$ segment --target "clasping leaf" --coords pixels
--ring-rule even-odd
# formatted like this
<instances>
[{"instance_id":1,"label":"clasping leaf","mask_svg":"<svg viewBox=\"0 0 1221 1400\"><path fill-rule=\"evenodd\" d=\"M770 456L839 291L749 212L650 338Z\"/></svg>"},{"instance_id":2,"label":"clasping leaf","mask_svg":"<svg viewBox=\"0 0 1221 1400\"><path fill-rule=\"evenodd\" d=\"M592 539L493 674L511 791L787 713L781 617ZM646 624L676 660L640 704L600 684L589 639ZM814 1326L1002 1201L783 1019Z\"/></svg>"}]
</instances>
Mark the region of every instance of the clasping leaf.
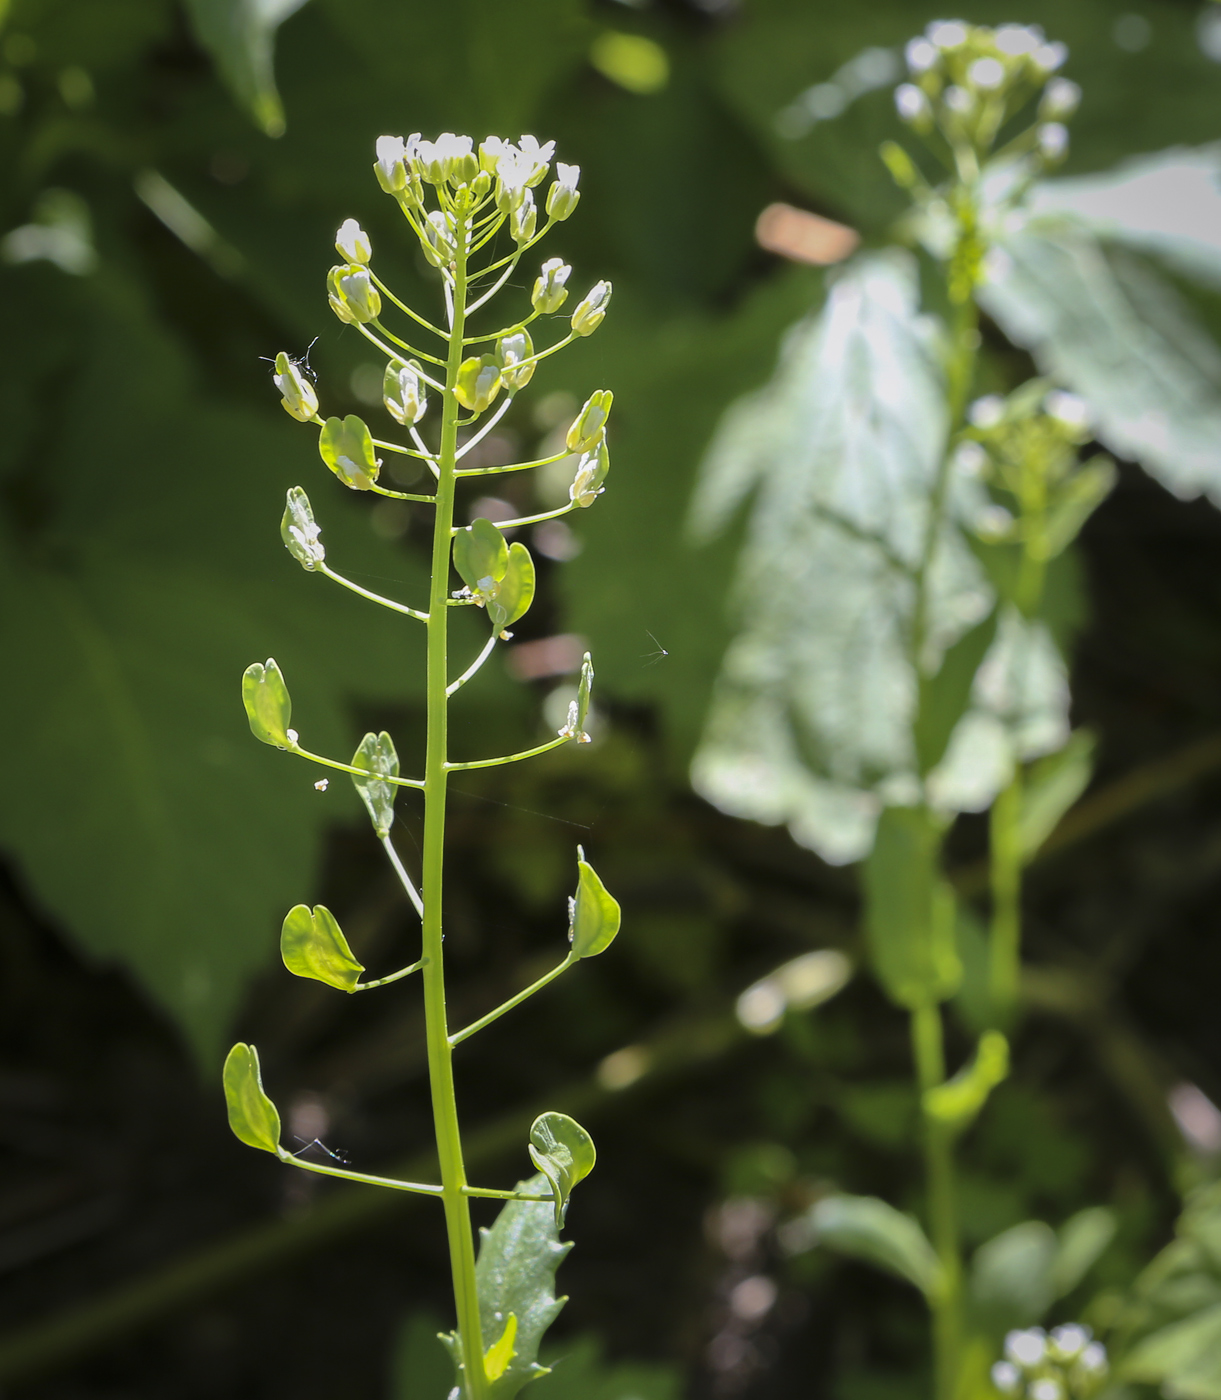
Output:
<instances>
[{"instance_id":1,"label":"clasping leaf","mask_svg":"<svg viewBox=\"0 0 1221 1400\"><path fill-rule=\"evenodd\" d=\"M556 1228L562 1228L571 1191L593 1168L596 1160L596 1151L591 1137L574 1119L557 1112L547 1112L537 1117L530 1131L529 1152L535 1167L547 1177L553 1191Z\"/></svg>"},{"instance_id":2,"label":"clasping leaf","mask_svg":"<svg viewBox=\"0 0 1221 1400\"><path fill-rule=\"evenodd\" d=\"M303 903L291 909L283 922L280 945L282 958L287 969L295 975L316 980L349 993L353 991L364 968L353 956L343 932L332 914L324 905L318 905L312 911Z\"/></svg>"},{"instance_id":3,"label":"clasping leaf","mask_svg":"<svg viewBox=\"0 0 1221 1400\"><path fill-rule=\"evenodd\" d=\"M280 1135L280 1118L275 1106L265 1093L262 1086L258 1054L254 1046L238 1043L233 1046L226 1059L223 1070L223 1081L230 1127L239 1140L248 1145L274 1154L278 1152Z\"/></svg>"},{"instance_id":4,"label":"clasping leaf","mask_svg":"<svg viewBox=\"0 0 1221 1400\"><path fill-rule=\"evenodd\" d=\"M517 1328L517 1318L515 1313L510 1313L503 1332L498 1340L488 1347L484 1354L484 1368L488 1380L494 1382L505 1373L514 1355L514 1345Z\"/></svg>"},{"instance_id":5,"label":"clasping leaf","mask_svg":"<svg viewBox=\"0 0 1221 1400\"><path fill-rule=\"evenodd\" d=\"M569 899L570 928L569 937L573 954L578 958L595 957L610 946L620 928L621 912L619 904L609 893L593 868L585 861L583 849L578 845L578 862L579 880L577 893Z\"/></svg>"},{"instance_id":6,"label":"clasping leaf","mask_svg":"<svg viewBox=\"0 0 1221 1400\"><path fill-rule=\"evenodd\" d=\"M867 1261L892 1272L914 1284L929 1300L933 1300L944 1286L943 1270L932 1246L917 1221L878 1198L841 1194L826 1197L812 1208L809 1219L822 1242L838 1251Z\"/></svg>"},{"instance_id":7,"label":"clasping leaf","mask_svg":"<svg viewBox=\"0 0 1221 1400\"><path fill-rule=\"evenodd\" d=\"M386 839L393 823L396 786L383 780L387 777L397 777L399 773L399 762L393 742L389 734L384 731L380 734L366 733L352 759L352 766L366 771L372 776L366 777L353 775L353 782L367 809L379 838Z\"/></svg>"},{"instance_id":8,"label":"clasping leaf","mask_svg":"<svg viewBox=\"0 0 1221 1400\"><path fill-rule=\"evenodd\" d=\"M284 749L295 743L295 734L291 738L288 727L291 716L291 702L284 680L276 662L269 658L265 664L254 663L243 672L242 697L252 733L264 743Z\"/></svg>"}]
</instances>

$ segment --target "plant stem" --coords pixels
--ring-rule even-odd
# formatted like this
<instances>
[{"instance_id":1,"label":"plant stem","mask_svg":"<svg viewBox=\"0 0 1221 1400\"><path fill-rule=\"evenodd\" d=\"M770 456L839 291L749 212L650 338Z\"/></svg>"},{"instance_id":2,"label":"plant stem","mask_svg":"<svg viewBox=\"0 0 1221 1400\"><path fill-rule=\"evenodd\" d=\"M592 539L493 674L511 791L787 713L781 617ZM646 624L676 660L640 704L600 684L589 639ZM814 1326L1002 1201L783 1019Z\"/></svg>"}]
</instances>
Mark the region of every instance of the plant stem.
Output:
<instances>
[{"instance_id":1,"label":"plant stem","mask_svg":"<svg viewBox=\"0 0 1221 1400\"><path fill-rule=\"evenodd\" d=\"M1013 778L997 796L990 814L990 875L992 902L989 955L989 985L990 1019L999 1029L1006 1029L1012 1020L1018 999L1020 978L1020 925L1021 857L1019 838L1019 823L1022 804L1023 775L1020 765L1015 762Z\"/></svg>"},{"instance_id":2,"label":"plant stem","mask_svg":"<svg viewBox=\"0 0 1221 1400\"><path fill-rule=\"evenodd\" d=\"M469 1204L453 1078L452 1053L447 1027L443 953L442 912L447 766L447 596L449 580L459 407L454 393L463 351L467 273L467 219L459 221L453 280L453 310L449 338L438 467L427 644L427 737L424 785L425 807L422 871L423 899L423 981L427 1053L436 1140L467 1400L486 1400L488 1388L483 1359L482 1335Z\"/></svg>"},{"instance_id":3,"label":"plant stem","mask_svg":"<svg viewBox=\"0 0 1221 1400\"><path fill-rule=\"evenodd\" d=\"M943 1271L943 1290L932 1303L936 1400L954 1400L957 1388L961 1345L961 1264L955 1204L952 1135L945 1125L927 1113L922 1114L930 1234ZM922 1094L944 1082L945 1072L941 1010L931 1002L912 1011L911 1029L917 1077Z\"/></svg>"}]
</instances>

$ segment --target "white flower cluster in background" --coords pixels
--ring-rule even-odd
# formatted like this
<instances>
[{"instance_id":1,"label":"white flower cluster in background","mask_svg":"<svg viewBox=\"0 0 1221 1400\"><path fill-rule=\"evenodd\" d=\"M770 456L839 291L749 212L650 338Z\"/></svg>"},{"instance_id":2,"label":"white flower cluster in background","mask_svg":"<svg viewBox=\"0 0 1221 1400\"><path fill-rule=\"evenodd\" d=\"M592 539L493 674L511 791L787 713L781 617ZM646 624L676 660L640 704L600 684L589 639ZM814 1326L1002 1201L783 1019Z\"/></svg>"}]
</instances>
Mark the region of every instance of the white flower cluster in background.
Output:
<instances>
[{"instance_id":1,"label":"white flower cluster in background","mask_svg":"<svg viewBox=\"0 0 1221 1400\"><path fill-rule=\"evenodd\" d=\"M1004 1358L991 1367L991 1382L1000 1394L1025 1400L1086 1400L1096 1392L1108 1375L1106 1348L1094 1339L1089 1328L1076 1322L1055 1327L1049 1334L1040 1327L1011 1331L1004 1340Z\"/></svg>"}]
</instances>

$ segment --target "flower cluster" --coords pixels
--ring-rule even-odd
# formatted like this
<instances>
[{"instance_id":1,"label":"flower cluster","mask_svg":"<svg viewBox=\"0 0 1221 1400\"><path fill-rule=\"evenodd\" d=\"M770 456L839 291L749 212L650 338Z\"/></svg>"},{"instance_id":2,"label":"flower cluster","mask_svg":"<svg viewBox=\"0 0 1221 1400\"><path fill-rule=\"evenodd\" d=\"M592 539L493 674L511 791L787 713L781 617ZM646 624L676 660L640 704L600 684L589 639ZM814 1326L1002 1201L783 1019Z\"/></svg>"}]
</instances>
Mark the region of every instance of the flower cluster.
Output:
<instances>
[{"instance_id":1,"label":"flower cluster","mask_svg":"<svg viewBox=\"0 0 1221 1400\"><path fill-rule=\"evenodd\" d=\"M1107 1377L1108 1367L1105 1347L1093 1339L1091 1329L1079 1324L1071 1323L1054 1328L1049 1335L1041 1328L1011 1331L1004 1340L1004 1359L994 1364L991 1370L992 1383L1000 1394L1025 1400L1086 1400L1095 1393Z\"/></svg>"},{"instance_id":2,"label":"flower cluster","mask_svg":"<svg viewBox=\"0 0 1221 1400\"><path fill-rule=\"evenodd\" d=\"M1047 41L1040 27L1009 24L994 28L971 26L960 20L938 20L907 44L905 54L910 80L896 88L895 99L899 116L922 136L938 131L953 148L970 148L979 159L990 152L1002 128L1035 94L1040 94L1036 123L1020 141L1045 164L1061 160L1067 152L1068 134L1064 122L1078 106L1081 90L1071 81L1055 75L1068 57L1063 43Z\"/></svg>"}]
</instances>

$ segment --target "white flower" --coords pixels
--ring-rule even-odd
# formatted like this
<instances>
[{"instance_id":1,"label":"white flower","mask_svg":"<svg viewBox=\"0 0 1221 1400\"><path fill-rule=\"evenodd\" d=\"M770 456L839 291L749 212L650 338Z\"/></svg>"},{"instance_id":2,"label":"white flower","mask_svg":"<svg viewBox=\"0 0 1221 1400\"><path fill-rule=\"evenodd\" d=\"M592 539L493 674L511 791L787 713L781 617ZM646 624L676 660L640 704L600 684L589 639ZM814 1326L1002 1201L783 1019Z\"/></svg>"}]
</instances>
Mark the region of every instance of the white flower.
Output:
<instances>
[{"instance_id":1,"label":"white flower","mask_svg":"<svg viewBox=\"0 0 1221 1400\"><path fill-rule=\"evenodd\" d=\"M469 136L460 136L447 132L442 134L434 141L419 141L417 148L417 157L422 177L436 186L444 183L450 176L457 164L473 156L473 142Z\"/></svg>"},{"instance_id":2,"label":"white flower","mask_svg":"<svg viewBox=\"0 0 1221 1400\"><path fill-rule=\"evenodd\" d=\"M927 38L939 49L943 51L958 48L966 42L969 30L963 21L953 20L951 21L934 21L926 29Z\"/></svg>"},{"instance_id":3,"label":"white flower","mask_svg":"<svg viewBox=\"0 0 1221 1400\"><path fill-rule=\"evenodd\" d=\"M503 195L507 197L510 207L517 207L533 173L533 164L516 148L506 143L504 149L496 161L496 173L500 182Z\"/></svg>"},{"instance_id":4,"label":"white flower","mask_svg":"<svg viewBox=\"0 0 1221 1400\"><path fill-rule=\"evenodd\" d=\"M1036 50L1044 41L1043 31L1037 26L1026 26L1015 24L1006 24L997 29L994 36L996 47L1005 54L1016 57L1028 54Z\"/></svg>"},{"instance_id":5,"label":"white flower","mask_svg":"<svg viewBox=\"0 0 1221 1400\"><path fill-rule=\"evenodd\" d=\"M998 394L985 395L971 403L968 414L969 420L976 428L989 429L998 425L1004 415L1004 401Z\"/></svg>"},{"instance_id":6,"label":"white flower","mask_svg":"<svg viewBox=\"0 0 1221 1400\"><path fill-rule=\"evenodd\" d=\"M1028 1368L1038 1365L1044 1358L1046 1351L1046 1336L1042 1328L1036 1327L1024 1330L1015 1330L1008 1333L1004 1341L1004 1353L1006 1358L1019 1367Z\"/></svg>"},{"instance_id":7,"label":"white flower","mask_svg":"<svg viewBox=\"0 0 1221 1400\"><path fill-rule=\"evenodd\" d=\"M1046 119L1062 119L1072 115L1077 108L1081 98L1081 88L1074 81L1061 77L1056 77L1048 82L1039 105L1039 117Z\"/></svg>"},{"instance_id":8,"label":"white flower","mask_svg":"<svg viewBox=\"0 0 1221 1400\"><path fill-rule=\"evenodd\" d=\"M1078 396L1061 390L1052 390L1045 396L1044 407L1048 415L1075 429L1085 429L1091 427L1091 414L1088 406L1084 400Z\"/></svg>"},{"instance_id":9,"label":"white flower","mask_svg":"<svg viewBox=\"0 0 1221 1400\"><path fill-rule=\"evenodd\" d=\"M580 197L577 187L580 175L580 166L556 163L556 178L548 191L546 202L546 211L549 217L559 221L567 219L576 207Z\"/></svg>"},{"instance_id":10,"label":"white flower","mask_svg":"<svg viewBox=\"0 0 1221 1400\"><path fill-rule=\"evenodd\" d=\"M349 264L367 265L371 257L371 244L367 235L355 219L349 217L340 227L336 235L335 244L337 250Z\"/></svg>"},{"instance_id":11,"label":"white flower","mask_svg":"<svg viewBox=\"0 0 1221 1400\"><path fill-rule=\"evenodd\" d=\"M939 60L939 52L935 44L925 37L918 37L909 41L905 50L905 56L909 71L915 74L923 73L934 67Z\"/></svg>"},{"instance_id":12,"label":"white flower","mask_svg":"<svg viewBox=\"0 0 1221 1400\"><path fill-rule=\"evenodd\" d=\"M928 117L931 111L927 96L921 89L913 84L905 83L896 88L894 95L896 109L903 122L915 123Z\"/></svg>"},{"instance_id":13,"label":"white flower","mask_svg":"<svg viewBox=\"0 0 1221 1400\"><path fill-rule=\"evenodd\" d=\"M1049 1350L1053 1359L1063 1362L1069 1362L1075 1359L1085 1348L1092 1336L1091 1330L1077 1323L1069 1323L1057 1327L1051 1331L1049 1339Z\"/></svg>"},{"instance_id":14,"label":"white flower","mask_svg":"<svg viewBox=\"0 0 1221 1400\"><path fill-rule=\"evenodd\" d=\"M1067 128L1061 122L1050 122L1040 125L1037 135L1039 148L1043 156L1049 160L1057 160L1063 157L1068 150L1069 136Z\"/></svg>"},{"instance_id":15,"label":"white flower","mask_svg":"<svg viewBox=\"0 0 1221 1400\"><path fill-rule=\"evenodd\" d=\"M994 1387L1004 1395L1017 1395L1021 1385L1021 1372L1009 1361L999 1361L992 1366L990 1374Z\"/></svg>"},{"instance_id":16,"label":"white flower","mask_svg":"<svg viewBox=\"0 0 1221 1400\"><path fill-rule=\"evenodd\" d=\"M384 186L391 188L401 188L405 180L406 145L403 138L385 135L378 138L376 142L376 151L377 155L376 168Z\"/></svg>"},{"instance_id":17,"label":"white flower","mask_svg":"<svg viewBox=\"0 0 1221 1400\"><path fill-rule=\"evenodd\" d=\"M1004 65L998 60L990 57L983 57L972 63L968 71L968 80L978 88L985 90L993 90L1000 87L1006 77Z\"/></svg>"},{"instance_id":18,"label":"white flower","mask_svg":"<svg viewBox=\"0 0 1221 1400\"><path fill-rule=\"evenodd\" d=\"M981 479L986 473L988 462L988 455L979 443L967 439L959 445L954 454L954 465L963 476L973 479Z\"/></svg>"},{"instance_id":19,"label":"white flower","mask_svg":"<svg viewBox=\"0 0 1221 1400\"><path fill-rule=\"evenodd\" d=\"M549 141L541 145L533 135L522 135L518 144L518 148L523 159L531 165L532 171L527 183L531 186L537 185L545 177L555 150L555 141Z\"/></svg>"},{"instance_id":20,"label":"white flower","mask_svg":"<svg viewBox=\"0 0 1221 1400\"><path fill-rule=\"evenodd\" d=\"M1031 61L1044 72L1052 72L1061 67L1068 57L1067 47L1059 41L1041 45L1031 56Z\"/></svg>"},{"instance_id":21,"label":"white flower","mask_svg":"<svg viewBox=\"0 0 1221 1400\"><path fill-rule=\"evenodd\" d=\"M1107 1369L1107 1356L1105 1347L1097 1341L1091 1341L1084 1349L1076 1363L1075 1370L1081 1371L1090 1376L1095 1376Z\"/></svg>"}]
</instances>

